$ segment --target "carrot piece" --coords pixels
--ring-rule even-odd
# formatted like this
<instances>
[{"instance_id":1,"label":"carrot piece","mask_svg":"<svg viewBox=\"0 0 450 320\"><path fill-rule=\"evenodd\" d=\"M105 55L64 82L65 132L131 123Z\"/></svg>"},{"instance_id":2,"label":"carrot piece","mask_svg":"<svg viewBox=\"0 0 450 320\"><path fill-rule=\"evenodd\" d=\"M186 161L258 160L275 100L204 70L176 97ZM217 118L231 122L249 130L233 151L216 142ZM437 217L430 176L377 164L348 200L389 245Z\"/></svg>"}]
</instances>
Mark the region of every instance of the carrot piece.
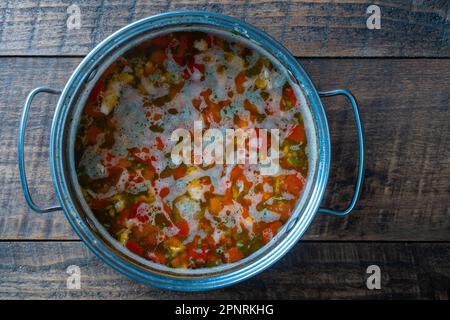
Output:
<instances>
[{"instance_id":1,"label":"carrot piece","mask_svg":"<svg viewBox=\"0 0 450 320\"><path fill-rule=\"evenodd\" d=\"M291 128L291 129L287 137L287 139L291 140L297 143L300 143L304 141L305 139L305 134L303 126L295 125Z\"/></svg>"},{"instance_id":2,"label":"carrot piece","mask_svg":"<svg viewBox=\"0 0 450 320\"><path fill-rule=\"evenodd\" d=\"M246 78L245 71L242 71L236 76L235 81L236 91L241 94L243 93L245 89L244 84L246 80Z\"/></svg>"},{"instance_id":3,"label":"carrot piece","mask_svg":"<svg viewBox=\"0 0 450 320\"><path fill-rule=\"evenodd\" d=\"M165 187L161 189L159 193L159 194L161 198L165 198L170 192L169 188L167 187Z\"/></svg>"},{"instance_id":4,"label":"carrot piece","mask_svg":"<svg viewBox=\"0 0 450 320\"><path fill-rule=\"evenodd\" d=\"M222 199L222 198L223 197L215 196L209 199L209 210L213 213L218 215L223 208L224 206Z\"/></svg>"},{"instance_id":5,"label":"carrot piece","mask_svg":"<svg viewBox=\"0 0 450 320\"><path fill-rule=\"evenodd\" d=\"M187 169L188 168L184 165L181 165L174 169L173 168L173 173L172 171L173 176L175 179L179 179L186 175Z\"/></svg>"},{"instance_id":6,"label":"carrot piece","mask_svg":"<svg viewBox=\"0 0 450 320\"><path fill-rule=\"evenodd\" d=\"M296 174L292 174L287 176L285 181L286 181L285 185L288 192L297 197L299 197L302 190L303 190L304 184L303 180L299 178Z\"/></svg>"},{"instance_id":7,"label":"carrot piece","mask_svg":"<svg viewBox=\"0 0 450 320\"><path fill-rule=\"evenodd\" d=\"M234 123L240 128L244 128L248 127L248 121L242 119L237 115L235 115L234 118Z\"/></svg>"},{"instance_id":8,"label":"carrot piece","mask_svg":"<svg viewBox=\"0 0 450 320\"><path fill-rule=\"evenodd\" d=\"M155 175L155 171L153 167L151 166L147 166L142 172L143 177L147 180L153 180L153 179Z\"/></svg>"},{"instance_id":9,"label":"carrot piece","mask_svg":"<svg viewBox=\"0 0 450 320\"><path fill-rule=\"evenodd\" d=\"M126 158L122 158L120 159L119 159L118 163L120 167L127 168L131 166L132 164L133 163Z\"/></svg>"},{"instance_id":10,"label":"carrot piece","mask_svg":"<svg viewBox=\"0 0 450 320\"><path fill-rule=\"evenodd\" d=\"M239 179L239 178L243 176L243 170L241 166L237 165L232 170L230 174L230 179L233 183L234 182Z\"/></svg>"},{"instance_id":11,"label":"carrot piece","mask_svg":"<svg viewBox=\"0 0 450 320\"><path fill-rule=\"evenodd\" d=\"M241 253L237 247L232 247L224 252L224 256L225 262L230 263L235 262L241 259L242 258L242 254Z\"/></svg>"}]
</instances>

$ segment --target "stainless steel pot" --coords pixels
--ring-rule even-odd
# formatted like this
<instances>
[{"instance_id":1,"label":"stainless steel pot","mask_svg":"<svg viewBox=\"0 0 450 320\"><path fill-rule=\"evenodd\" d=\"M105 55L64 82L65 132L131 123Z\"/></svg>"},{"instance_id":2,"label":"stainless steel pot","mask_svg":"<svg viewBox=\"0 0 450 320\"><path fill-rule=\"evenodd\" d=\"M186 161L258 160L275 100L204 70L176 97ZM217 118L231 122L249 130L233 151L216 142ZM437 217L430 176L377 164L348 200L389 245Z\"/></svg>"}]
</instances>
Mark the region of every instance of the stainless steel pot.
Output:
<instances>
[{"instance_id":1,"label":"stainless steel pot","mask_svg":"<svg viewBox=\"0 0 450 320\"><path fill-rule=\"evenodd\" d=\"M18 155L21 182L27 203L35 212L42 213L63 209L67 218L78 235L94 253L113 268L132 278L157 287L189 291L213 289L233 284L246 279L267 268L279 259L301 238L317 212L342 216L348 214L354 207L360 192L363 177L364 157L364 144L362 127L355 98L349 91L341 89L323 92L317 91L307 74L292 55L280 44L264 32L248 24L233 18L213 13L188 11L167 13L143 19L127 26L114 33L94 48L83 60L74 72L62 91L43 87L36 88L28 96L25 103L19 130ZM288 76L290 81L300 87L304 94L308 105L305 123L309 144L308 154L311 164L305 189L295 209L287 223L282 227L276 237L264 247L241 261L212 268L190 270L174 269L148 261L131 253L113 239L96 219L84 200L77 180L74 162L74 143L78 120L86 99L93 85L108 65L124 52L142 41L160 34L180 30L198 30L226 34L251 45L275 60ZM359 151L358 174L353 198L345 210L339 211L319 207L327 183L330 164L330 137L325 113L320 97L342 95L348 98L353 110L358 131ZM53 119L50 143L50 161L54 187L60 203L54 206L40 207L33 202L27 184L24 161L24 142L27 117L33 99L37 94L42 93L61 94Z\"/></svg>"}]
</instances>

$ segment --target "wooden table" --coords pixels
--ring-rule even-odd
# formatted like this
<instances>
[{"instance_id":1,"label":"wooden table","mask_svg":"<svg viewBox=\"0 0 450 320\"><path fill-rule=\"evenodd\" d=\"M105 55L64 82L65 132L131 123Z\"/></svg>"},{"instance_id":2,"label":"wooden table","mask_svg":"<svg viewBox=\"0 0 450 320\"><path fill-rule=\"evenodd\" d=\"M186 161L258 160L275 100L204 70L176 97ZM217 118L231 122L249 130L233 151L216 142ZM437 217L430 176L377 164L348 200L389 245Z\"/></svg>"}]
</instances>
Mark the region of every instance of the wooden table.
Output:
<instances>
[{"instance_id":1,"label":"wooden table","mask_svg":"<svg viewBox=\"0 0 450 320\"><path fill-rule=\"evenodd\" d=\"M212 2L198 1L113 1L28 1L0 1L0 207L0 298L103 298L183 299L188 298L288 298L344 298L353 299L400 298L448 299L450 292L450 93L450 1L362 1L269 1L216 0ZM34 87L44 85L62 88L83 56L109 34L133 21L161 12L194 9L224 13L244 20L263 29L284 44L296 56L320 89L348 88L358 97L366 134L367 169L361 198L355 210L346 218L318 215L302 240L277 264L256 277L235 286L205 293L180 293L156 289L131 280L112 270L92 254L73 232L62 212L38 215L25 205L18 176L16 149L19 119L26 94ZM324 205L334 207L342 206L351 198L355 177L356 132L348 102L339 98L327 98L325 102L332 138L332 168ZM55 202L48 162L49 131L56 98L43 95L33 103L26 144L27 165L33 193L42 205ZM366 267L374 264L381 268L381 290L368 290L366 286ZM376 3L381 9L381 30L370 30L366 27L367 7ZM81 290L68 290L66 267L77 264L81 269ZM81 9L81 29L67 29L67 8L74 3Z\"/></svg>"}]
</instances>

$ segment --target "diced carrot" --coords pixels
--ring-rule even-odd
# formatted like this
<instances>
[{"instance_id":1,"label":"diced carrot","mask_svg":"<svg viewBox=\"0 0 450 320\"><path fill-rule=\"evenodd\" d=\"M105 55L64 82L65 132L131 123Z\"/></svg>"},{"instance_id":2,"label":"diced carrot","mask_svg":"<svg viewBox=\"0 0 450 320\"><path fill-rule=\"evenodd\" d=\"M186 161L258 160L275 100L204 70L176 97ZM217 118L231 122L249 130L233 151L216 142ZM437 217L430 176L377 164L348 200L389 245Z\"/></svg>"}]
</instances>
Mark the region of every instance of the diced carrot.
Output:
<instances>
[{"instance_id":1,"label":"diced carrot","mask_svg":"<svg viewBox=\"0 0 450 320\"><path fill-rule=\"evenodd\" d=\"M155 171L153 167L151 166L147 166L142 172L143 177L147 180L151 180L153 179L155 175Z\"/></svg>"},{"instance_id":2,"label":"diced carrot","mask_svg":"<svg viewBox=\"0 0 450 320\"><path fill-rule=\"evenodd\" d=\"M165 187L161 189L159 193L159 194L161 198L165 198L170 192L169 188L167 187Z\"/></svg>"},{"instance_id":3,"label":"diced carrot","mask_svg":"<svg viewBox=\"0 0 450 320\"><path fill-rule=\"evenodd\" d=\"M224 252L224 256L225 262L230 263L235 262L241 259L242 258L242 254L241 253L237 247L232 247Z\"/></svg>"},{"instance_id":4,"label":"diced carrot","mask_svg":"<svg viewBox=\"0 0 450 320\"><path fill-rule=\"evenodd\" d=\"M192 104L196 109L200 109L199 108L201 104L201 99L197 98L193 98L195 99L192 99Z\"/></svg>"},{"instance_id":5,"label":"diced carrot","mask_svg":"<svg viewBox=\"0 0 450 320\"><path fill-rule=\"evenodd\" d=\"M303 180L299 178L296 174L292 174L287 176L285 181L286 181L285 185L288 192L297 197L299 197L302 190L303 190L304 184Z\"/></svg>"},{"instance_id":6,"label":"diced carrot","mask_svg":"<svg viewBox=\"0 0 450 320\"><path fill-rule=\"evenodd\" d=\"M184 165L182 164L177 167L178 168L173 169L172 173L174 178L177 179L179 179L186 175L187 169L188 168Z\"/></svg>"},{"instance_id":7,"label":"diced carrot","mask_svg":"<svg viewBox=\"0 0 450 320\"><path fill-rule=\"evenodd\" d=\"M242 71L236 76L235 81L236 91L241 94L243 93L245 89L244 84L246 80L246 76L245 71Z\"/></svg>"},{"instance_id":8,"label":"diced carrot","mask_svg":"<svg viewBox=\"0 0 450 320\"><path fill-rule=\"evenodd\" d=\"M222 197L218 196L214 196L209 199L209 209L212 213L217 214L219 214L221 210L222 210L224 206Z\"/></svg>"},{"instance_id":9,"label":"diced carrot","mask_svg":"<svg viewBox=\"0 0 450 320\"><path fill-rule=\"evenodd\" d=\"M168 204L164 202L163 203L163 208L165 212L169 215L172 215L172 210Z\"/></svg>"},{"instance_id":10,"label":"diced carrot","mask_svg":"<svg viewBox=\"0 0 450 320\"><path fill-rule=\"evenodd\" d=\"M170 261L171 265L176 268L187 268L189 264L188 261L188 256L185 254L181 255L180 255Z\"/></svg>"},{"instance_id":11,"label":"diced carrot","mask_svg":"<svg viewBox=\"0 0 450 320\"><path fill-rule=\"evenodd\" d=\"M258 114L259 113L258 110L257 106L249 101L247 98L245 101L244 99L244 109L245 109L251 112L252 113Z\"/></svg>"},{"instance_id":12,"label":"diced carrot","mask_svg":"<svg viewBox=\"0 0 450 320\"><path fill-rule=\"evenodd\" d=\"M249 211L248 207L243 207L242 217L245 218L249 217Z\"/></svg>"},{"instance_id":13,"label":"diced carrot","mask_svg":"<svg viewBox=\"0 0 450 320\"><path fill-rule=\"evenodd\" d=\"M265 243L269 242L278 232L279 229L282 225L283 224L279 221L275 221L267 225L267 227L263 229L262 234L263 239Z\"/></svg>"},{"instance_id":14,"label":"diced carrot","mask_svg":"<svg viewBox=\"0 0 450 320\"><path fill-rule=\"evenodd\" d=\"M230 174L230 179L233 183L234 182L239 179L239 178L243 176L243 170L241 166L237 165L235 166L234 166Z\"/></svg>"},{"instance_id":15,"label":"diced carrot","mask_svg":"<svg viewBox=\"0 0 450 320\"><path fill-rule=\"evenodd\" d=\"M298 125L294 125L291 129L287 137L287 139L288 139L297 143L299 143L303 142L305 138L305 134L303 126Z\"/></svg>"},{"instance_id":16,"label":"diced carrot","mask_svg":"<svg viewBox=\"0 0 450 320\"><path fill-rule=\"evenodd\" d=\"M131 166L132 164L133 163L126 158L122 158L120 159L119 159L118 163L120 167L127 168Z\"/></svg>"},{"instance_id":17,"label":"diced carrot","mask_svg":"<svg viewBox=\"0 0 450 320\"><path fill-rule=\"evenodd\" d=\"M149 252L146 257L148 260L161 264L165 264L167 259L166 258L164 254L158 251L154 251L156 252Z\"/></svg>"},{"instance_id":18,"label":"diced carrot","mask_svg":"<svg viewBox=\"0 0 450 320\"><path fill-rule=\"evenodd\" d=\"M242 119L237 115L235 115L234 118L234 122L236 126L240 128L244 128L248 127L248 121Z\"/></svg>"}]
</instances>

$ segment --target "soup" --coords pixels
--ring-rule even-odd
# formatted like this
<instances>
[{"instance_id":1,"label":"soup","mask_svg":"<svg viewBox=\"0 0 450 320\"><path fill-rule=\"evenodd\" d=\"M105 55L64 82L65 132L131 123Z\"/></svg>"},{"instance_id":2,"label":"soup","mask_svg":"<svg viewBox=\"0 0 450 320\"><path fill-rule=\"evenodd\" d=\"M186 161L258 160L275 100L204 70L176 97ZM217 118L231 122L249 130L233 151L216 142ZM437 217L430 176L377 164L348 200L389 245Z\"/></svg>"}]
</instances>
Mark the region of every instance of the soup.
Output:
<instances>
[{"instance_id":1,"label":"soup","mask_svg":"<svg viewBox=\"0 0 450 320\"><path fill-rule=\"evenodd\" d=\"M303 97L269 59L256 50L233 39L201 32L175 32L151 39L130 50L109 66L92 89L81 116L75 146L77 174L84 198L96 217L114 238L135 254L157 263L176 268L201 268L236 262L250 255L272 240L290 216L303 191L308 171L307 142L301 110ZM255 130L257 143L256 150L270 149L276 140L279 148L275 173L262 175L262 163L227 163L223 164L189 161L174 163L172 152L179 142L171 139L174 131L181 128L193 134L195 121L200 122L204 131L213 128L225 133L229 129ZM270 132L264 140L261 133L265 128ZM272 129L277 129L279 136L275 139ZM249 154L250 141L244 150Z\"/></svg>"}]
</instances>

